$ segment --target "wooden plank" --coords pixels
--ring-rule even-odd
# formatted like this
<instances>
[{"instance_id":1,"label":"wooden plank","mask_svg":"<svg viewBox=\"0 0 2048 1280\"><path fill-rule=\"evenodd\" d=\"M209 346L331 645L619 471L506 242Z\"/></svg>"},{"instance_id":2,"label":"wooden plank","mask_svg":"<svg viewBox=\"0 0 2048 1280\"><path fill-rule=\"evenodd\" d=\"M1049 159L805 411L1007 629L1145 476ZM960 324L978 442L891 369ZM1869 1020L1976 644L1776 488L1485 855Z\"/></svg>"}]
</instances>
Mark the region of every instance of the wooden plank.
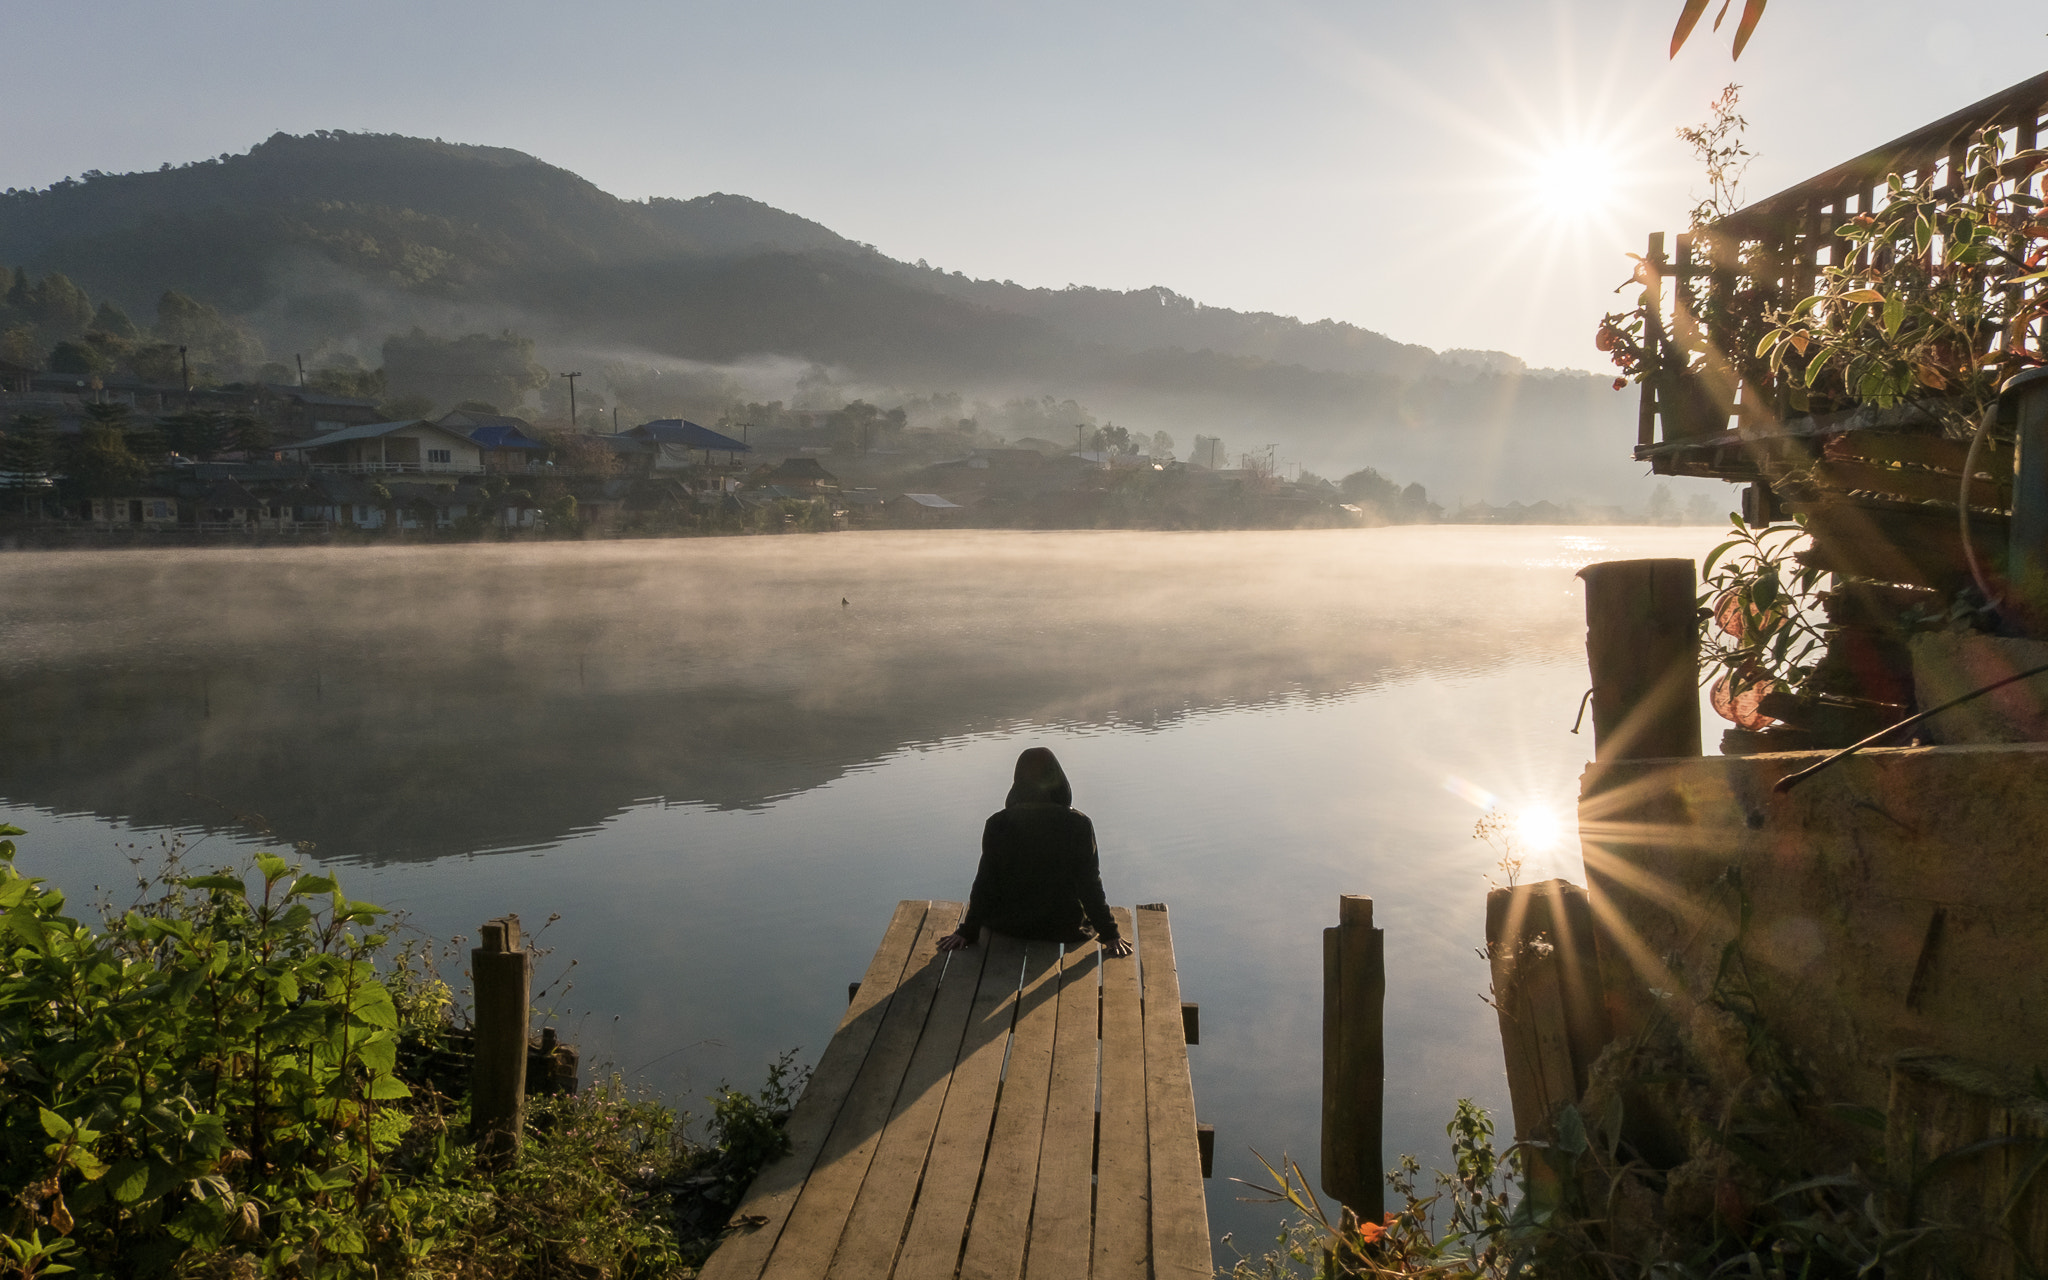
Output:
<instances>
[{"instance_id":1,"label":"wooden plank","mask_svg":"<svg viewBox=\"0 0 2048 1280\"><path fill-rule=\"evenodd\" d=\"M1938 436L1877 431L1854 431L1832 436L1825 442L1824 455L1830 461L1858 460L1875 463L1898 463L1916 465L1959 477L1967 457L1967 443ZM2013 469L2011 444L1989 439L1980 446L1977 467L1978 475L2002 479L2009 485Z\"/></svg>"},{"instance_id":2,"label":"wooden plank","mask_svg":"<svg viewBox=\"0 0 2048 1280\"><path fill-rule=\"evenodd\" d=\"M897 1280L951 1280L956 1272L988 1142L1025 950L1023 942L991 933L985 934L988 951L970 1018L943 1106L917 1201L894 1274Z\"/></svg>"},{"instance_id":3,"label":"wooden plank","mask_svg":"<svg viewBox=\"0 0 2048 1280\"><path fill-rule=\"evenodd\" d=\"M1137 957L1103 958L1100 1109L1092 1277L1096 1280L1143 1280L1147 1277L1151 1225L1148 1123L1145 1090L1145 1052ZM1135 940L1129 910L1112 908L1121 936Z\"/></svg>"},{"instance_id":4,"label":"wooden plank","mask_svg":"<svg viewBox=\"0 0 2048 1280\"><path fill-rule=\"evenodd\" d=\"M1812 484L1820 490L1836 492L1870 492L1903 501L1940 503L1954 509L1960 494L1960 463L1955 474L1890 466L1854 460L1816 462L1809 473ZM2007 509L2012 505L2010 480L2003 484L1978 478L1971 485L1970 503L1973 507Z\"/></svg>"},{"instance_id":5,"label":"wooden plank","mask_svg":"<svg viewBox=\"0 0 2048 1280\"><path fill-rule=\"evenodd\" d=\"M1093 1187L1100 1008L1101 952L1093 941L1068 948L1061 962L1056 1035L1035 1200L1026 1256L1026 1280L1074 1280L1088 1275L1092 1238Z\"/></svg>"},{"instance_id":6,"label":"wooden plank","mask_svg":"<svg viewBox=\"0 0 2048 1280\"><path fill-rule=\"evenodd\" d=\"M952 930L959 911L934 908L925 917L902 979L871 1047L768 1262L764 1275L791 1280L813 1280L826 1274L927 1022L945 966L936 946L939 938Z\"/></svg>"},{"instance_id":7,"label":"wooden plank","mask_svg":"<svg viewBox=\"0 0 2048 1280\"><path fill-rule=\"evenodd\" d=\"M734 1222L749 1223L717 1249L700 1274L700 1280L748 1280L761 1274L875 1038L931 905L925 901L902 901L899 905L862 981L862 987L824 1051L785 1128L792 1149L760 1172L734 1216Z\"/></svg>"},{"instance_id":8,"label":"wooden plank","mask_svg":"<svg viewBox=\"0 0 2048 1280\"><path fill-rule=\"evenodd\" d=\"M1143 991L1147 1118L1150 1153L1152 1276L1210 1280L1214 1275L1194 1103L1174 951L1166 907L1157 904L1138 906L1134 912L1138 933Z\"/></svg>"},{"instance_id":9,"label":"wooden plank","mask_svg":"<svg viewBox=\"0 0 2048 1280\"><path fill-rule=\"evenodd\" d=\"M904 1235L971 1014L989 947L977 946L949 954L938 994L828 1273L831 1280L887 1280ZM947 904L946 920L957 921L961 912L957 904Z\"/></svg>"},{"instance_id":10,"label":"wooden plank","mask_svg":"<svg viewBox=\"0 0 2048 1280\"><path fill-rule=\"evenodd\" d=\"M1017 1280L1022 1271L1039 1168L1058 1015L1060 946L1056 943L1033 941L1027 947L1014 1025L987 1154L959 1272L961 1280Z\"/></svg>"}]
</instances>

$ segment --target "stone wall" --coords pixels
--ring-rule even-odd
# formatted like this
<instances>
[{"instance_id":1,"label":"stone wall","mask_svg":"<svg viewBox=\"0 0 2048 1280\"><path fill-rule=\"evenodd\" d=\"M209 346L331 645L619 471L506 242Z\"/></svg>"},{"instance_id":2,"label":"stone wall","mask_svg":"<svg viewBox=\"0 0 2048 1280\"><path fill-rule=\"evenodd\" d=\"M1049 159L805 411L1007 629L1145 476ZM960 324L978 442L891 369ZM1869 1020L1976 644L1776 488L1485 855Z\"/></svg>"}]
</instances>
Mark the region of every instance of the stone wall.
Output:
<instances>
[{"instance_id":1,"label":"stone wall","mask_svg":"<svg viewBox=\"0 0 2048 1280\"><path fill-rule=\"evenodd\" d=\"M1588 886L1598 931L1602 990L1617 1037L1639 1032L1664 1011L1686 1022L1720 989L1722 1005L1752 1001L1761 1021L1807 1072L1819 1098L1885 1109L1893 1057L1906 1049L1928 1049L2025 1076L2048 1056L2048 743L1872 750L1847 759L1780 795L1772 784L1821 758L1813 753L1630 762L1591 766L1582 780L1580 819ZM1715 1066L1717 1075L1745 1070L1739 1059Z\"/></svg>"}]
</instances>

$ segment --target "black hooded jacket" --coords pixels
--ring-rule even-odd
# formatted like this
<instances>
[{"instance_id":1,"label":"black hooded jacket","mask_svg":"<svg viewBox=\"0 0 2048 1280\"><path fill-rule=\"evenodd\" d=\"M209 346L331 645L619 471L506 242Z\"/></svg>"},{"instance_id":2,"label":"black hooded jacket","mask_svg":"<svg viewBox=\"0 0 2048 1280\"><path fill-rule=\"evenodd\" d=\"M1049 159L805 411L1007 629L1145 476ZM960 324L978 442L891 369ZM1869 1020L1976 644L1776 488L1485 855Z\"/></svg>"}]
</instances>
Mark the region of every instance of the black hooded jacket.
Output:
<instances>
[{"instance_id":1,"label":"black hooded jacket","mask_svg":"<svg viewBox=\"0 0 2048 1280\"><path fill-rule=\"evenodd\" d=\"M1092 934L1106 945L1121 936L1105 898L1092 822L1071 806L1071 788L1051 751L1034 747L1019 757L1015 782L1002 810L990 816L985 825L981 857L960 933L977 942L983 928L1026 939L1078 944Z\"/></svg>"}]
</instances>

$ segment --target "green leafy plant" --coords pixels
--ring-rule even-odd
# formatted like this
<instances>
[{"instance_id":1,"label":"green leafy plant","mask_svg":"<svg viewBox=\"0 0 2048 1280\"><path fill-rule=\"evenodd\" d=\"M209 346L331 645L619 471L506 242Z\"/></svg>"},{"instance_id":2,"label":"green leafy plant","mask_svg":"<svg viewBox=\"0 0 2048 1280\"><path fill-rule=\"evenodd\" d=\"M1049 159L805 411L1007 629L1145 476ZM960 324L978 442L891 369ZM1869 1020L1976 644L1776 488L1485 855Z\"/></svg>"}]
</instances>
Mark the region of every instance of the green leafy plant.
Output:
<instances>
[{"instance_id":1,"label":"green leafy plant","mask_svg":"<svg viewBox=\"0 0 2048 1280\"><path fill-rule=\"evenodd\" d=\"M1797 692L1809 684L1826 649L1827 637L1820 627L1818 601L1823 572L1795 558L1811 544L1802 520L1786 525L1754 526L1733 513L1731 537L1716 546L1704 560L1698 605L1709 624L1703 631L1701 661L1703 682L1712 683L1715 708L1743 728L1760 728L1773 719L1758 708L1762 699L1777 691Z\"/></svg>"},{"instance_id":2,"label":"green leafy plant","mask_svg":"<svg viewBox=\"0 0 2048 1280\"><path fill-rule=\"evenodd\" d=\"M1756 346L1774 372L1793 371L1793 408L1817 412L1858 402L1885 408L1906 401L1933 402L1956 427L1971 427L2007 377L2042 362L2042 301L2019 287L2048 275L2048 227L2028 186L2048 165L2048 156L2032 150L2005 160L2000 132L1986 129L1967 148L1959 171L1888 176L1883 207L1852 216L1836 229L1835 260L1824 268L1820 291L1772 317L1775 325Z\"/></svg>"},{"instance_id":3,"label":"green leafy plant","mask_svg":"<svg viewBox=\"0 0 2048 1280\"><path fill-rule=\"evenodd\" d=\"M709 1147L685 1140L686 1117L613 1081L576 1095L532 1100L524 1159L498 1173L480 1168L467 1124L466 1067L447 1068L450 991L433 972L430 946L393 946L380 908L348 898L334 880L260 852L249 871L184 875L177 848L129 909L102 908L99 928L69 916L64 893L16 870L14 840L0 837L0 1186L16 1189L0 1220L0 1276L276 1276L321 1280L384 1276L676 1276L714 1249L731 1204L782 1142L781 1124L804 1077L785 1056L758 1097L724 1090ZM696 1213L705 1185L717 1189L710 1211Z\"/></svg>"}]
</instances>

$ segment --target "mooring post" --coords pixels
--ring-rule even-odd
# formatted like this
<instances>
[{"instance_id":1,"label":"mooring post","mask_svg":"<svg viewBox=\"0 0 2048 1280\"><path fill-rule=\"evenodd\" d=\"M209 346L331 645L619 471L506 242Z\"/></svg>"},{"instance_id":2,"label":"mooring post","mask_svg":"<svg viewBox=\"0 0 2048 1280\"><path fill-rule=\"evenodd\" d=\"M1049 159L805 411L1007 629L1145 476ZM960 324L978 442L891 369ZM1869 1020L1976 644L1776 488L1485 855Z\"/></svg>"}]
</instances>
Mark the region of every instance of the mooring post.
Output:
<instances>
[{"instance_id":1,"label":"mooring post","mask_svg":"<svg viewBox=\"0 0 2048 1280\"><path fill-rule=\"evenodd\" d=\"M1384 1213L1382 1115L1384 1088L1383 1018L1385 994L1384 931L1373 926L1373 900L1366 896L1341 895L1338 925L1324 931L1324 996L1321 1182L1323 1192L1349 1208L1363 1223L1380 1223Z\"/></svg>"},{"instance_id":2,"label":"mooring post","mask_svg":"<svg viewBox=\"0 0 2048 1280\"><path fill-rule=\"evenodd\" d=\"M1602 999L1592 917L1585 889L1558 878L1531 884L1493 889L1488 893L1485 934L1496 1010L1512 1106L1515 1136L1519 1141L1543 1139L1559 1106L1577 1102L1585 1090L1590 1066L1611 1037Z\"/></svg>"},{"instance_id":3,"label":"mooring post","mask_svg":"<svg viewBox=\"0 0 2048 1280\"><path fill-rule=\"evenodd\" d=\"M478 1138L480 1153L487 1164L501 1166L516 1158L522 1146L531 995L531 955L523 948L518 915L508 915L487 922L479 928L481 945L471 950L471 965L475 1010L474 1054L472 1068L472 1128Z\"/></svg>"},{"instance_id":4,"label":"mooring post","mask_svg":"<svg viewBox=\"0 0 2048 1280\"><path fill-rule=\"evenodd\" d=\"M1576 575L1586 582L1587 649L1591 678L1596 761L1703 755L1697 686L1699 634L1694 564L1690 559L1671 558L1605 562L1586 566Z\"/></svg>"}]
</instances>

